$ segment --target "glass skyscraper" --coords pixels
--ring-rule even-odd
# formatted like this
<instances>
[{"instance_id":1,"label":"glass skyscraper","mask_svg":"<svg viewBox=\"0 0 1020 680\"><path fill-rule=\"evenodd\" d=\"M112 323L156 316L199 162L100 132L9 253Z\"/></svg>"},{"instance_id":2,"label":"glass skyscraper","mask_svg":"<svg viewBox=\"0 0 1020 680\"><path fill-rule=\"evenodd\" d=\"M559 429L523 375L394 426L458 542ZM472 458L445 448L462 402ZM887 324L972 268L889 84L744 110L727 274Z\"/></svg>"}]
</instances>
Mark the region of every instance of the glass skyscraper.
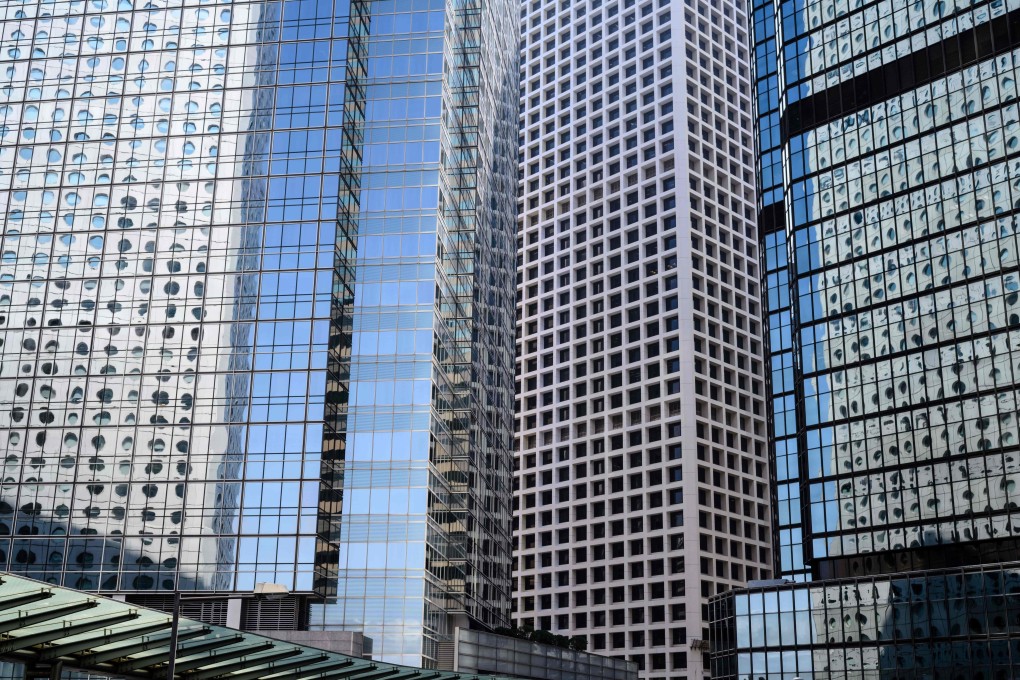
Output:
<instances>
[{"instance_id":1,"label":"glass skyscraper","mask_svg":"<svg viewBox=\"0 0 1020 680\"><path fill-rule=\"evenodd\" d=\"M778 13L779 34L758 45L762 53L774 39L783 55L777 77L768 54L759 59L760 108L778 100L776 111L762 111L763 163L772 161L764 146L777 138L780 163L761 175L784 183L763 193L762 218L772 346L775 450L779 483L779 523L785 539L780 573L845 576L1016 558L1020 528L1015 525L1017 465L1018 304L1016 203L1012 175L1017 145L1016 84L1020 51L1013 51L1009 7L992 5L967 11L964 18L940 19L951 12L937 3L899 15L894 3L852 13L827 27L824 6ZM841 35L860 23L861 47L845 47ZM906 41L899 34L926 28Z\"/></svg>"},{"instance_id":2,"label":"glass skyscraper","mask_svg":"<svg viewBox=\"0 0 1020 680\"><path fill-rule=\"evenodd\" d=\"M880 640L903 635L905 618L921 601L936 617L957 615L941 599L970 598L967 629L924 624L914 628L934 644L907 666L889 665L886 651L857 657L863 677L913 677L971 663L970 677L998 677L1019 667L1015 627L993 619L1005 593L1012 593L1016 567L1001 564L1020 559L1017 483L1020 479L1017 401L1020 382L1020 280L1018 276L1018 151L1017 76L1020 71L1020 7L1014 3L876 2L755 2L754 23L759 130L759 214L770 337L772 428L780 562L778 573L795 580L816 581L809 587L766 589L764 600L753 591L717 600L715 666L718 677L844 677L848 671L827 656L793 655L795 647L823 642L830 586L842 588L843 620L866 624ZM809 608L816 614L794 628L774 622ZM833 636L850 643L877 639L850 631ZM730 615L750 606L749 630ZM982 638L1003 635L1011 642L994 650ZM1017 618L1010 598L1001 615Z\"/></svg>"},{"instance_id":3,"label":"glass skyscraper","mask_svg":"<svg viewBox=\"0 0 1020 680\"><path fill-rule=\"evenodd\" d=\"M509 4L418 0L249 2L105 0L12 2L0 7L0 195L4 206L0 270L0 569L157 605L175 590L203 593L212 615L235 625L268 626L227 603L263 582L282 584L296 597L295 627L360 631L373 639L377 658L433 666L452 625L498 625L508 617L513 261L516 95L515 11Z\"/></svg>"},{"instance_id":4,"label":"glass skyscraper","mask_svg":"<svg viewBox=\"0 0 1020 680\"><path fill-rule=\"evenodd\" d=\"M356 5L358 37L352 31L343 158L352 165L341 191L338 243L339 258L329 376L337 398L327 403L326 459L343 461L331 478L342 491L338 604L313 613L313 625L364 632L372 638L377 655L397 662L434 664L456 625L505 625L509 609L510 496L512 417L514 215L516 67L514 14L508 2L447 3L440 0L386 0Z\"/></svg>"}]
</instances>

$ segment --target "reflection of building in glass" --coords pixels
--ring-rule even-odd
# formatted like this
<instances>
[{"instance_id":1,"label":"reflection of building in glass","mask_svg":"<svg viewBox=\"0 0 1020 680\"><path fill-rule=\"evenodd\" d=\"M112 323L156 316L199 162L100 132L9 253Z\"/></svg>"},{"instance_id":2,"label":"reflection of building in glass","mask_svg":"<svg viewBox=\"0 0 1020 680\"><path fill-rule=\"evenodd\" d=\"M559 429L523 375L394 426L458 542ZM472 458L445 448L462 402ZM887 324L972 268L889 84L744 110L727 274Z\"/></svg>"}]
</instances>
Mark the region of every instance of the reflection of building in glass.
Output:
<instances>
[{"instance_id":1,"label":"reflection of building in glass","mask_svg":"<svg viewBox=\"0 0 1020 680\"><path fill-rule=\"evenodd\" d=\"M1017 4L902 3L882 0L855 6L839 2L755 3L756 77L759 85L760 211L769 327L780 574L796 580L875 576L907 570L998 563L1020 559L1018 387L1020 383L1020 282L1018 271L1020 187L1020 116L1016 104L1020 57ZM875 611L897 606L895 595L875 591ZM862 607L851 618L874 620Z\"/></svg>"},{"instance_id":2,"label":"reflection of building in glass","mask_svg":"<svg viewBox=\"0 0 1020 680\"><path fill-rule=\"evenodd\" d=\"M1020 127L1015 99L1020 50L1012 49L1006 4L969 9L958 17L942 3L922 4L901 15L893 2L830 19L838 5L817 4L757 9L759 108L762 121L762 163L783 163L785 183L774 166L761 208L772 341L771 346L782 563L783 574L848 575L945 563L944 545L955 544L963 564L990 550L1009 556L1016 549L1015 495L1020 468L1015 370L1020 369L1016 199L1015 155ZM900 24L921 32L903 39Z\"/></svg>"},{"instance_id":3,"label":"reflection of building in glass","mask_svg":"<svg viewBox=\"0 0 1020 680\"><path fill-rule=\"evenodd\" d=\"M853 678L889 678L904 679L940 677L966 679L1015 678L1020 647L1020 566L1015 563L946 570L939 570L806 584L754 587L725 595L712 602L713 648L713 677L746 680L776 680L798 676L818 680Z\"/></svg>"},{"instance_id":4,"label":"reflection of building in glass","mask_svg":"<svg viewBox=\"0 0 1020 680\"><path fill-rule=\"evenodd\" d=\"M1014 383L1016 299L1008 294L1020 287L1015 270L1017 222L1012 210L1009 151L1018 132L1014 80L1020 54L1007 53L934 80L803 135L805 166L828 170L816 175L815 207L808 209L803 234L796 265L811 289L799 308L805 392L804 424L811 434L808 444L812 534L832 533L824 549L829 557L894 550L911 550L918 565L925 563L924 551L932 546L1007 537L1020 531L1010 521L1020 463L1006 451L1018 444ZM847 162L865 155L845 140L856 135L869 147L887 146L879 157L848 163L842 173L828 157L842 149ZM854 567L834 564L834 573L853 573ZM837 183L843 172L850 183Z\"/></svg>"},{"instance_id":5,"label":"reflection of building in glass","mask_svg":"<svg viewBox=\"0 0 1020 680\"><path fill-rule=\"evenodd\" d=\"M499 625L508 615L513 212L517 79L513 7L413 0L367 3L295 0L284 3L141 3L129 0L75 0L61 3L15 3L0 18L0 196L4 211L0 285L0 447L0 569L163 606L172 590L213 591L224 597L200 606L219 622L269 629L292 627L355 630L375 638L375 655L416 665L433 663L453 624ZM227 603L252 592L257 581L281 584L297 596L287 609ZM308 608L307 600L336 595L348 602Z\"/></svg>"},{"instance_id":6,"label":"reflection of building in glass","mask_svg":"<svg viewBox=\"0 0 1020 680\"><path fill-rule=\"evenodd\" d=\"M459 627L456 633L456 671L481 674L492 673L507 674L516 678L529 678L533 680L638 680L637 664L621 658L598 655L588 652L571 650L556 646Z\"/></svg>"},{"instance_id":7,"label":"reflection of building in glass","mask_svg":"<svg viewBox=\"0 0 1020 680\"><path fill-rule=\"evenodd\" d=\"M230 590L259 578L238 551L239 524L246 518L241 491L248 419L266 420L249 411L265 201L266 105L254 87L261 69L272 68L253 47L263 17L260 5L139 8L123 0L116 8L107 2L21 5L7 13L0 28L6 61L0 165L5 213L0 297L4 330L0 393L4 462L0 506L0 566L85 589L156 591L175 588ZM267 537L284 554L265 563L269 578L298 588L297 557L312 569L314 528L302 543L294 539L300 507L314 522L315 498L295 492L292 506L275 504L294 527L265 533L291 534L282 544Z\"/></svg>"},{"instance_id":8,"label":"reflection of building in glass","mask_svg":"<svg viewBox=\"0 0 1020 680\"><path fill-rule=\"evenodd\" d=\"M355 2L353 27L345 127L345 158L355 157L351 183L342 190L338 238L341 266L331 356L331 379L338 382L337 400L328 403L325 453L342 488L343 519L334 538L340 542L338 603L313 611L313 626L362 632L373 640L373 655L394 662L432 667L452 654L454 626L505 626L509 613L510 517L514 224L513 184L516 153L516 106L515 11L509 2L455 4L434 0Z\"/></svg>"}]
</instances>

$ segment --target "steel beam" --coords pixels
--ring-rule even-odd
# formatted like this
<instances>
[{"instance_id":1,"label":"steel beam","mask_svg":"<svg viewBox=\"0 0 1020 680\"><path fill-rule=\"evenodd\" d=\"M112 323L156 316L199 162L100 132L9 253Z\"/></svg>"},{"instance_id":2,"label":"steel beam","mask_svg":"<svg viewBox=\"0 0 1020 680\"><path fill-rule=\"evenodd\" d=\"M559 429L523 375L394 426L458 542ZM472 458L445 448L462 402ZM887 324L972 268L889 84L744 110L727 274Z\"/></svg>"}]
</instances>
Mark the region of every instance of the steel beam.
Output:
<instances>
[{"instance_id":1,"label":"steel beam","mask_svg":"<svg viewBox=\"0 0 1020 680\"><path fill-rule=\"evenodd\" d=\"M14 630L61 618L63 616L75 613L96 607L100 602L91 599L57 607L47 608L41 611L33 611L29 613L19 613L12 617L0 620L0 633L8 633Z\"/></svg>"},{"instance_id":2,"label":"steel beam","mask_svg":"<svg viewBox=\"0 0 1020 680\"><path fill-rule=\"evenodd\" d=\"M169 621L141 627L127 627L121 630L112 631L103 635L99 639L92 637L72 643L60 644L46 648L39 653L37 658L41 661L46 661L75 654L121 641L128 640L164 630L170 627ZM109 619L103 622L105 626L110 623Z\"/></svg>"},{"instance_id":3,"label":"steel beam","mask_svg":"<svg viewBox=\"0 0 1020 680\"><path fill-rule=\"evenodd\" d=\"M165 645L149 648L157 651L116 664L113 669L117 673L126 673L150 666L160 665L169 661L171 641L168 637ZM198 654L233 645L244 641L244 637L240 635L206 640L200 639L189 645L178 645L177 656Z\"/></svg>"},{"instance_id":4,"label":"steel beam","mask_svg":"<svg viewBox=\"0 0 1020 680\"><path fill-rule=\"evenodd\" d=\"M163 645L169 646L170 634L153 636L135 643L108 650L91 652L80 657L83 664L95 665L103 663L153 649ZM211 629L203 627L181 632L181 639L188 639L205 636L209 633Z\"/></svg>"},{"instance_id":5,"label":"steel beam","mask_svg":"<svg viewBox=\"0 0 1020 680\"><path fill-rule=\"evenodd\" d=\"M0 601L0 611L16 608L28 604L47 599L53 596L52 590L48 589L42 589L13 596Z\"/></svg>"},{"instance_id":6,"label":"steel beam","mask_svg":"<svg viewBox=\"0 0 1020 680\"><path fill-rule=\"evenodd\" d=\"M204 666L217 664L223 661L240 657L268 650L276 646L273 642L267 641L258 645L248 646L235 649L230 649L197 656L192 655L185 657L179 654L175 666L175 673L200 668Z\"/></svg>"},{"instance_id":7,"label":"steel beam","mask_svg":"<svg viewBox=\"0 0 1020 680\"><path fill-rule=\"evenodd\" d=\"M363 675L356 671L350 674L342 676L345 680L348 678L351 680L381 680L384 678L391 678L406 669L394 668L389 668L387 669L377 670L376 672Z\"/></svg>"},{"instance_id":8,"label":"steel beam","mask_svg":"<svg viewBox=\"0 0 1020 680\"><path fill-rule=\"evenodd\" d=\"M63 638L70 637L112 625L135 619L139 616L135 609L128 612L105 617L96 617L90 620L70 625L63 625L38 633L0 641L0 654L6 654ZM90 644L95 646L95 639L91 639Z\"/></svg>"},{"instance_id":9,"label":"steel beam","mask_svg":"<svg viewBox=\"0 0 1020 680\"><path fill-rule=\"evenodd\" d=\"M318 657L305 658L276 665L271 664L269 668L261 667L248 671L243 671L236 674L230 674L214 677L221 677L225 680L260 680L271 675L285 671L302 667L309 664L318 663L330 657L323 655ZM290 655L303 654L304 650L300 649L294 649Z\"/></svg>"},{"instance_id":10,"label":"steel beam","mask_svg":"<svg viewBox=\"0 0 1020 680\"><path fill-rule=\"evenodd\" d=\"M185 680L212 680L218 678L233 680L250 677L254 680L286 670L299 667L306 664L315 663L328 659L326 655L311 657L281 665L286 667L273 668L271 663L305 653L303 648L290 648L256 656L243 663L236 664L199 671L182 675ZM256 667L258 670L248 670Z\"/></svg>"},{"instance_id":11,"label":"steel beam","mask_svg":"<svg viewBox=\"0 0 1020 680\"><path fill-rule=\"evenodd\" d=\"M356 660L352 659L345 659L331 663L320 664L318 667L302 668L296 671L283 674L279 674L265 677L265 680L321 680L325 678L327 674L347 668L355 664Z\"/></svg>"}]
</instances>

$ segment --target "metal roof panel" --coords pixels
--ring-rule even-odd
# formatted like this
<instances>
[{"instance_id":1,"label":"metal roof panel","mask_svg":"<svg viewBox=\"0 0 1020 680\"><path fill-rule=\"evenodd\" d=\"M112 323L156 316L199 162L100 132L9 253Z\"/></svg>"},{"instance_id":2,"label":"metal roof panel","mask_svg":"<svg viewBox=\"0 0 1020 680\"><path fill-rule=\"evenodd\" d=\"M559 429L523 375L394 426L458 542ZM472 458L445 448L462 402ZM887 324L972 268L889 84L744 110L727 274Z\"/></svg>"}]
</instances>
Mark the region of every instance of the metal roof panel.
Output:
<instances>
[{"instance_id":1,"label":"metal roof panel","mask_svg":"<svg viewBox=\"0 0 1020 680\"><path fill-rule=\"evenodd\" d=\"M110 675L131 680L162 680L170 660L173 617L167 613L6 573L0 577L0 659L25 664L36 670L58 665L100 675ZM174 680L506 680L510 678L414 668L359 658L179 617L174 668Z\"/></svg>"}]
</instances>

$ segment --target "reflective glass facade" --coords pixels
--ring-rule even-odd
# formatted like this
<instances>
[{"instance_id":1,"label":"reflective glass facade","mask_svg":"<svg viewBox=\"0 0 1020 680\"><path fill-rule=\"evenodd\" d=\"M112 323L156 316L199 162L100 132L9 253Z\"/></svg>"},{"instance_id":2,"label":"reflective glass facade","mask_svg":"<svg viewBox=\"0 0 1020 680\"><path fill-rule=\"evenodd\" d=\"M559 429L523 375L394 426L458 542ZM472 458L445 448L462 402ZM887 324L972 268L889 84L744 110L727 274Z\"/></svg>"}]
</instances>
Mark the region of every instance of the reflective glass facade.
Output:
<instances>
[{"instance_id":1,"label":"reflective glass facade","mask_svg":"<svg viewBox=\"0 0 1020 680\"><path fill-rule=\"evenodd\" d=\"M1018 275L1020 188L1020 125L1016 90L1020 64L1020 6L1014 3L799 2L756 2L754 24L759 130L759 218L769 330L772 447L780 575L805 584L764 584L714 598L711 607L714 678L1009 678L1020 669L1016 561L1020 554L1017 495L1020 460L1017 399L1020 382L1020 279Z\"/></svg>"},{"instance_id":2,"label":"reflective glass facade","mask_svg":"<svg viewBox=\"0 0 1020 680\"><path fill-rule=\"evenodd\" d=\"M4 4L2 31L4 71L0 160L4 214L0 294L3 352L0 376L0 437L5 454L0 492L0 567L79 588L115 591L251 590L257 581L278 582L294 590L312 591L315 579L318 489L338 173L338 134L346 49L346 8L303 0L287 4L190 2L162 5L92 0L85 2L12 2ZM332 132L326 122L329 77L338 80ZM313 69L309 44L326 55ZM321 43L297 43L310 33L324 38Z\"/></svg>"},{"instance_id":3,"label":"reflective glass facade","mask_svg":"<svg viewBox=\"0 0 1020 680\"><path fill-rule=\"evenodd\" d=\"M930 571L848 580L837 580L779 587L756 587L725 595L713 601L712 677L721 680L785 680L798 677L815 680L847 680L944 678L948 680L1004 680L1015 677L1020 667L1020 565L1014 564Z\"/></svg>"},{"instance_id":4,"label":"reflective glass facade","mask_svg":"<svg viewBox=\"0 0 1020 680\"><path fill-rule=\"evenodd\" d=\"M0 447L0 568L77 588L142 595L179 589L249 594L259 581L327 599L304 619L312 628L358 630L375 639L375 656L414 665L431 664L451 622L503 623L508 612L510 430L516 73L515 16L508 3L294 0L270 2L75 0L68 2L7 2L0 13L0 193L3 203L3 250L0 260Z\"/></svg>"},{"instance_id":5,"label":"reflective glass facade","mask_svg":"<svg viewBox=\"0 0 1020 680\"><path fill-rule=\"evenodd\" d=\"M327 451L342 500L342 521L336 529L340 546L338 603L313 610L312 626L361 632L372 638L374 656L399 663L434 665L443 644L452 647L453 626L476 621L484 625L505 625L509 611L510 494L512 418L514 208L516 86L515 17L510 3L452 3L439 0L386 0L355 4L345 130L345 161L353 165L340 202L337 291L330 373L338 397L327 406Z\"/></svg>"},{"instance_id":6,"label":"reflective glass facade","mask_svg":"<svg viewBox=\"0 0 1020 680\"><path fill-rule=\"evenodd\" d=\"M1020 10L1006 1L958 7L939 2L912 4L891 1L848 4L838 2L763 4L755 10L760 162L760 211L769 327L780 573L793 578L860 575L914 568L1017 558L1016 487L1020 470L1017 391L1020 376L1020 279L1018 275L1018 122L1016 82L1020 66Z\"/></svg>"},{"instance_id":7,"label":"reflective glass facade","mask_svg":"<svg viewBox=\"0 0 1020 680\"><path fill-rule=\"evenodd\" d=\"M590 652L570 650L561 647L464 628L459 628L456 634L456 670L466 673L504 673L519 678L529 678L533 680L639 680L637 665L631 661Z\"/></svg>"}]
</instances>

